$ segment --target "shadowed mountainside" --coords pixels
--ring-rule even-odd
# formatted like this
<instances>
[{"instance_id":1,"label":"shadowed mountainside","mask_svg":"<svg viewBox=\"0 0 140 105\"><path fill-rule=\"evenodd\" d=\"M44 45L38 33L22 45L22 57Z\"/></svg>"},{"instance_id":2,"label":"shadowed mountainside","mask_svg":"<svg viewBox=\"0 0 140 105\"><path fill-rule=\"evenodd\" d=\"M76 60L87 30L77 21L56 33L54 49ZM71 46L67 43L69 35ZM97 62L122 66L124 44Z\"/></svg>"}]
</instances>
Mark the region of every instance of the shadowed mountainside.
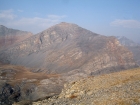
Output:
<instances>
[{"instance_id":1,"label":"shadowed mountainside","mask_svg":"<svg viewBox=\"0 0 140 105\"><path fill-rule=\"evenodd\" d=\"M31 70L30 68L26 68L22 66L9 65L5 65L1 64L0 67L0 101L1 105L10 105L15 102L19 102L24 103L31 102L39 99L43 99L47 97L52 97L52 96L60 94L60 93L63 88L64 83L70 82L73 81L81 79L79 78L87 77L87 75L82 73L74 72L70 72L62 75L58 74L47 74L43 72L37 73L31 72ZM25 104L21 104L19 105L23 105Z\"/></svg>"},{"instance_id":2,"label":"shadowed mountainside","mask_svg":"<svg viewBox=\"0 0 140 105\"><path fill-rule=\"evenodd\" d=\"M30 101L47 96L48 96L60 93L63 86L63 83L64 79L62 82L58 83L59 79L58 81L60 75L54 74L48 75L50 74L40 73L36 73L30 72L30 69L22 66L6 65L1 65L0 68L0 103L1 103L0 105L10 105L15 102L24 101L25 99L25 101L29 100Z\"/></svg>"}]
</instances>

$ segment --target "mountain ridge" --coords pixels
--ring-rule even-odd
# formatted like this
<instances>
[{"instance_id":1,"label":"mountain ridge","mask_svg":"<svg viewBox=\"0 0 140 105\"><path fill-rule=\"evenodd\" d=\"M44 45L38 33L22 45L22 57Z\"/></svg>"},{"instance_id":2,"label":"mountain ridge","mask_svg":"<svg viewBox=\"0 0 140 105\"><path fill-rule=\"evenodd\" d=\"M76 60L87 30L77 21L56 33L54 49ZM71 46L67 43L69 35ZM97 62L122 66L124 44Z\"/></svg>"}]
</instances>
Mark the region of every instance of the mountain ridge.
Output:
<instances>
[{"instance_id":1,"label":"mountain ridge","mask_svg":"<svg viewBox=\"0 0 140 105\"><path fill-rule=\"evenodd\" d=\"M89 74L93 71L99 70L99 68L102 72L105 68L110 68L115 67L116 71L118 69L125 68L134 67L136 66L133 60L132 54L126 49L122 46L120 44L118 40L113 37L108 37L97 34L78 26L78 25L63 22L61 23L53 26L44 31L37 34L27 39L15 46L11 48L6 50L0 54L1 61L12 64L21 65L28 67L35 68L34 72L44 71L48 73L54 73L52 72L60 73L67 72L72 70L79 69L83 72L85 72Z\"/></svg>"},{"instance_id":2,"label":"mountain ridge","mask_svg":"<svg viewBox=\"0 0 140 105\"><path fill-rule=\"evenodd\" d=\"M10 46L18 43L21 41L26 40L24 39L28 38L33 35L31 32L28 32L15 29L4 27L6 26L0 25L0 50L5 49Z\"/></svg>"}]
</instances>

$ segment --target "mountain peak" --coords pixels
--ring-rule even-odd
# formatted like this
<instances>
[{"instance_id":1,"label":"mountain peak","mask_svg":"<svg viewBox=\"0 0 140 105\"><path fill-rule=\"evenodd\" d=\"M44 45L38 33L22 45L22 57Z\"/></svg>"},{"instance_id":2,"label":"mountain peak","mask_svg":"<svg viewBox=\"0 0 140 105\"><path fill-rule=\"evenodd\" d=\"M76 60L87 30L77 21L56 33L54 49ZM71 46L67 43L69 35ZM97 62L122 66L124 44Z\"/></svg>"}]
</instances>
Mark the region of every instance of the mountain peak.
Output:
<instances>
[{"instance_id":1,"label":"mountain peak","mask_svg":"<svg viewBox=\"0 0 140 105\"><path fill-rule=\"evenodd\" d=\"M72 39L80 36L83 37L81 36L85 37L89 37L91 36L93 37L99 35L97 34L92 32L77 25L72 23L60 22L62 23L57 24L53 26L38 34L39 35L40 33L42 41L43 41L45 37L47 41L48 39L48 37L52 40L60 39L65 40L63 39L67 39L71 38L69 39L73 38Z\"/></svg>"},{"instance_id":2,"label":"mountain peak","mask_svg":"<svg viewBox=\"0 0 140 105\"><path fill-rule=\"evenodd\" d=\"M59 23L59 25L77 25L75 24L66 22L63 22Z\"/></svg>"},{"instance_id":3,"label":"mountain peak","mask_svg":"<svg viewBox=\"0 0 140 105\"><path fill-rule=\"evenodd\" d=\"M62 22L58 24L66 24L64 25L72 24L67 22L66 22Z\"/></svg>"},{"instance_id":4,"label":"mountain peak","mask_svg":"<svg viewBox=\"0 0 140 105\"><path fill-rule=\"evenodd\" d=\"M6 26L0 25L0 29L1 27L5 27Z\"/></svg>"},{"instance_id":5,"label":"mountain peak","mask_svg":"<svg viewBox=\"0 0 140 105\"><path fill-rule=\"evenodd\" d=\"M0 25L0 31L4 29L6 29L8 28L3 25Z\"/></svg>"},{"instance_id":6,"label":"mountain peak","mask_svg":"<svg viewBox=\"0 0 140 105\"><path fill-rule=\"evenodd\" d=\"M78 25L70 23L64 22L60 22L62 23L57 24L51 27L56 27L65 28L69 28L72 27L70 28L75 27L80 27Z\"/></svg>"}]
</instances>

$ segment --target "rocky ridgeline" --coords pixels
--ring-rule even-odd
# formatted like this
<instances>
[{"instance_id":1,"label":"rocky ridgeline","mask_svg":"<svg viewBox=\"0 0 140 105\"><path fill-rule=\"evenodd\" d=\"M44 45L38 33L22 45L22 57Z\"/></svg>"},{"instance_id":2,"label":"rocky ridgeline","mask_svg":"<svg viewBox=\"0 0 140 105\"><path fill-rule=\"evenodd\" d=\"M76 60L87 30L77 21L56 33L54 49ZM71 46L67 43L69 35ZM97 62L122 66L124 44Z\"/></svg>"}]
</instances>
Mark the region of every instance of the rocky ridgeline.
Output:
<instances>
[{"instance_id":1,"label":"rocky ridgeline","mask_svg":"<svg viewBox=\"0 0 140 105\"><path fill-rule=\"evenodd\" d=\"M55 96L51 98L46 99L41 101L31 103L33 104L31 105L139 105L140 103L140 91L139 93L140 85L140 69L134 69L136 70L125 71L111 74L103 75L104 76L91 77L79 80L65 85L63 90L59 96Z\"/></svg>"},{"instance_id":2,"label":"rocky ridgeline","mask_svg":"<svg viewBox=\"0 0 140 105\"><path fill-rule=\"evenodd\" d=\"M118 40L114 37L108 37L97 34L85 29L78 26L78 25L62 22L62 23L55 25L44 31L25 40L17 45L10 48L6 50L0 52L0 58L1 62L13 64L27 66L25 67L37 68L32 72L41 72L43 71L47 73L66 73L72 71L78 70L83 73L90 74L95 74L93 75L111 72L114 72L118 70L126 69L136 67L136 65L134 61L133 60L133 56L131 52L130 52L120 44Z\"/></svg>"}]
</instances>

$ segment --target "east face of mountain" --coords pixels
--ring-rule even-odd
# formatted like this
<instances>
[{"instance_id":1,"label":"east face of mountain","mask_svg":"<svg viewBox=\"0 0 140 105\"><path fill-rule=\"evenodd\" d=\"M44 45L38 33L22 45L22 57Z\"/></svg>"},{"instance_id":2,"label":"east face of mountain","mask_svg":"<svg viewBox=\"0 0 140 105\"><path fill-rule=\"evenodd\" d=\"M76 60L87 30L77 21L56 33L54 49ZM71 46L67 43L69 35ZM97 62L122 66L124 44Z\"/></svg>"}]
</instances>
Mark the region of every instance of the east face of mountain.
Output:
<instances>
[{"instance_id":1,"label":"east face of mountain","mask_svg":"<svg viewBox=\"0 0 140 105\"><path fill-rule=\"evenodd\" d=\"M115 37L108 37L97 34L85 29L78 26L78 25L63 22L54 26L53 26L46 30L27 39L15 46L1 52L0 54L0 58L1 62L13 64L18 65L22 65L28 67L35 68L33 71L35 72L44 71L48 73L64 73L72 71L79 72L79 71L84 73L91 74L98 74L117 71L117 70L131 68L136 66L135 62L133 61L133 57L131 52L130 52L124 47L123 47Z\"/></svg>"},{"instance_id":2,"label":"east face of mountain","mask_svg":"<svg viewBox=\"0 0 140 105\"><path fill-rule=\"evenodd\" d=\"M22 41L27 38L33 35L32 34L32 33L24 31L22 31L14 29L8 28L2 25L0 25L0 49L4 49L4 48L12 45Z\"/></svg>"}]
</instances>

